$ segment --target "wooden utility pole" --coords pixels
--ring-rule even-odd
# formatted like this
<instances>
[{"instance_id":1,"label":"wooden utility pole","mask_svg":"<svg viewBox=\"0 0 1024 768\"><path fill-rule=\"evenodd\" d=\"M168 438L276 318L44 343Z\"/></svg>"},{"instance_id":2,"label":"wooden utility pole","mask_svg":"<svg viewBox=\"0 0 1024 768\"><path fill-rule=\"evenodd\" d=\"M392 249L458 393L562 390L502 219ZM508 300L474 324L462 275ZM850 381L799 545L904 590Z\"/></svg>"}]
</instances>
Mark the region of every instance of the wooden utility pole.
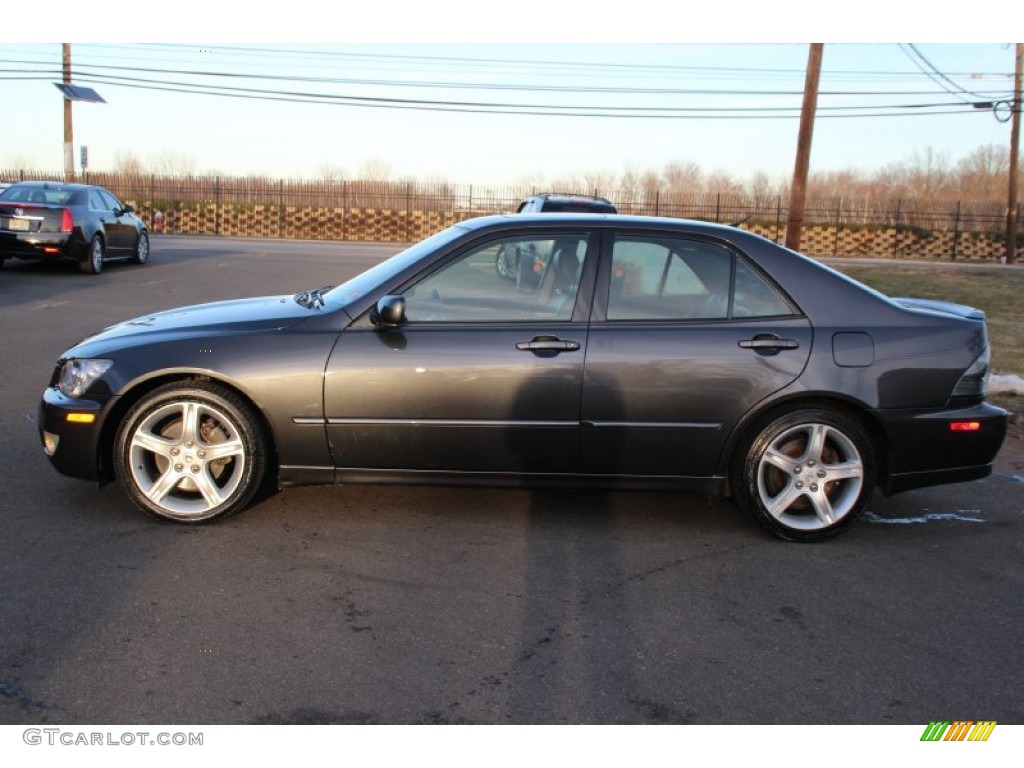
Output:
<instances>
[{"instance_id":1,"label":"wooden utility pole","mask_svg":"<svg viewBox=\"0 0 1024 768\"><path fill-rule=\"evenodd\" d=\"M811 147L823 51L823 44L817 43L810 46L801 115L796 158L790 197L790 204L785 246L793 250L799 250L803 227Z\"/></svg>"},{"instance_id":2,"label":"wooden utility pole","mask_svg":"<svg viewBox=\"0 0 1024 768\"><path fill-rule=\"evenodd\" d=\"M72 112L72 99L65 95L63 104L64 116L64 142L63 146L64 156L64 166L65 180L69 182L74 181L75 175ZM72 83L71 63L71 51L70 44L62 44L63 72L63 82L66 86Z\"/></svg>"},{"instance_id":3,"label":"wooden utility pole","mask_svg":"<svg viewBox=\"0 0 1024 768\"><path fill-rule=\"evenodd\" d=\"M1016 244L1018 223L1018 182L1020 173L1019 162L1019 151L1021 127L1022 93L1022 60L1024 60L1024 43L1016 43L1014 95L1012 105L1012 113L1010 159L1009 194L1006 231L1006 262L1011 264L1017 262L1017 249Z\"/></svg>"}]
</instances>

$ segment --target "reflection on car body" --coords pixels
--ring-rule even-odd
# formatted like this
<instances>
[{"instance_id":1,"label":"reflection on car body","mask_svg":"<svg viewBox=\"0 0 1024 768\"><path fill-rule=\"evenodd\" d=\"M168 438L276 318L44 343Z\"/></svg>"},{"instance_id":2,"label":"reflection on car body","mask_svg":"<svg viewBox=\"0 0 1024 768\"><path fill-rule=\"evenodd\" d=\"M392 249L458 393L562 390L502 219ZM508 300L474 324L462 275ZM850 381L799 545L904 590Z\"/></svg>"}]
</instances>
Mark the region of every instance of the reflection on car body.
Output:
<instances>
[{"instance_id":1,"label":"reflection on car body","mask_svg":"<svg viewBox=\"0 0 1024 768\"><path fill-rule=\"evenodd\" d=\"M984 315L975 309L931 300L890 299L815 262L742 230L699 222L643 217L544 214L485 217L450 227L330 291L198 305L111 326L63 353L40 403L40 437L52 463L67 475L105 481L116 477L136 505L159 518L191 523L221 518L250 504L265 476L289 484L366 482L678 489L730 495L774 534L790 540L820 540L840 533L854 523L876 486L888 493L987 476L1006 432L1006 412L985 403L989 353ZM528 287L495 272L494 259L501 248L526 243L545 253L544 269Z\"/></svg>"}]
</instances>

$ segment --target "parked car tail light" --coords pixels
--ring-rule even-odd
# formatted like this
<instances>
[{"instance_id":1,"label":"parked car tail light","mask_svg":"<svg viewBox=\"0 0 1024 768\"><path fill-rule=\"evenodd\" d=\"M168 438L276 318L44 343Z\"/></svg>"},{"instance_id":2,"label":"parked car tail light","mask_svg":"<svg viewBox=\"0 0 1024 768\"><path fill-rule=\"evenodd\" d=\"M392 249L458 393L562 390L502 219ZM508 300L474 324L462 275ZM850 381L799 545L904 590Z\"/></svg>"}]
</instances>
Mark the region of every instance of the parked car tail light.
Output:
<instances>
[{"instance_id":1,"label":"parked car tail light","mask_svg":"<svg viewBox=\"0 0 1024 768\"><path fill-rule=\"evenodd\" d=\"M71 233L73 230L73 220L71 210L65 207L62 211L61 229L59 230L63 233Z\"/></svg>"},{"instance_id":2,"label":"parked car tail light","mask_svg":"<svg viewBox=\"0 0 1024 768\"><path fill-rule=\"evenodd\" d=\"M951 422L949 426L952 432L972 432L979 431L981 427L980 421L960 421L958 422Z\"/></svg>"},{"instance_id":3,"label":"parked car tail light","mask_svg":"<svg viewBox=\"0 0 1024 768\"><path fill-rule=\"evenodd\" d=\"M952 393L952 397L970 397L983 398L987 395L987 391L990 357L990 352L987 344L984 350L959 379Z\"/></svg>"}]
</instances>

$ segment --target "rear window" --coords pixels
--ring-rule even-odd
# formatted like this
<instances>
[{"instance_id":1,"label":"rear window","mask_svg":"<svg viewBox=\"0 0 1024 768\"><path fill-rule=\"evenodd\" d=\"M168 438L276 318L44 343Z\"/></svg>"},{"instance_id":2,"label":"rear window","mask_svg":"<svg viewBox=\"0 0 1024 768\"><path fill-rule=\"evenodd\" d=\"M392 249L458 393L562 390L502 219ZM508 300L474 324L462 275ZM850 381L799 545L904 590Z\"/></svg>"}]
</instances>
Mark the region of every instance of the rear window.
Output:
<instances>
[{"instance_id":1,"label":"rear window","mask_svg":"<svg viewBox=\"0 0 1024 768\"><path fill-rule=\"evenodd\" d=\"M57 187L12 186L0 193L0 201L45 204L68 205L76 191Z\"/></svg>"}]
</instances>

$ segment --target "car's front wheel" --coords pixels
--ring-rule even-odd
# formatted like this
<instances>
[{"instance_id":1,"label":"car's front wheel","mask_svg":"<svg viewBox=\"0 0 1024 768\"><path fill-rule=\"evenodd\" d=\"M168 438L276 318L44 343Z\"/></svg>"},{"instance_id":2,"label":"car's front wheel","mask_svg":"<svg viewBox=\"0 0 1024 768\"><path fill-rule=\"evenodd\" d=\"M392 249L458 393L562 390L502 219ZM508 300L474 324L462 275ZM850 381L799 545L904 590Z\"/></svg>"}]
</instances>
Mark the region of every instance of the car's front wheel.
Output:
<instances>
[{"instance_id":1,"label":"car's front wheel","mask_svg":"<svg viewBox=\"0 0 1024 768\"><path fill-rule=\"evenodd\" d=\"M90 242L86 257L85 259L79 262L79 268L83 273L92 274L98 274L102 271L105 257L105 248L103 238L98 234L93 236Z\"/></svg>"},{"instance_id":2,"label":"car's front wheel","mask_svg":"<svg viewBox=\"0 0 1024 768\"><path fill-rule=\"evenodd\" d=\"M267 441L258 419L249 406L232 391L212 383L200 381L174 382L158 388L138 402L127 414L115 439L114 457L115 471L122 486L134 503L145 511L162 519L186 523L198 523L226 516L245 508L260 487L266 467Z\"/></svg>"},{"instance_id":3,"label":"car's front wheel","mask_svg":"<svg viewBox=\"0 0 1024 768\"><path fill-rule=\"evenodd\" d=\"M789 541L816 541L832 537L848 529L862 512L874 489L875 467L874 449L865 430L854 417L824 409L806 408L792 411L763 420L750 433L751 437L740 449L733 471L733 492L740 506L749 511L771 532Z\"/></svg>"}]
</instances>

